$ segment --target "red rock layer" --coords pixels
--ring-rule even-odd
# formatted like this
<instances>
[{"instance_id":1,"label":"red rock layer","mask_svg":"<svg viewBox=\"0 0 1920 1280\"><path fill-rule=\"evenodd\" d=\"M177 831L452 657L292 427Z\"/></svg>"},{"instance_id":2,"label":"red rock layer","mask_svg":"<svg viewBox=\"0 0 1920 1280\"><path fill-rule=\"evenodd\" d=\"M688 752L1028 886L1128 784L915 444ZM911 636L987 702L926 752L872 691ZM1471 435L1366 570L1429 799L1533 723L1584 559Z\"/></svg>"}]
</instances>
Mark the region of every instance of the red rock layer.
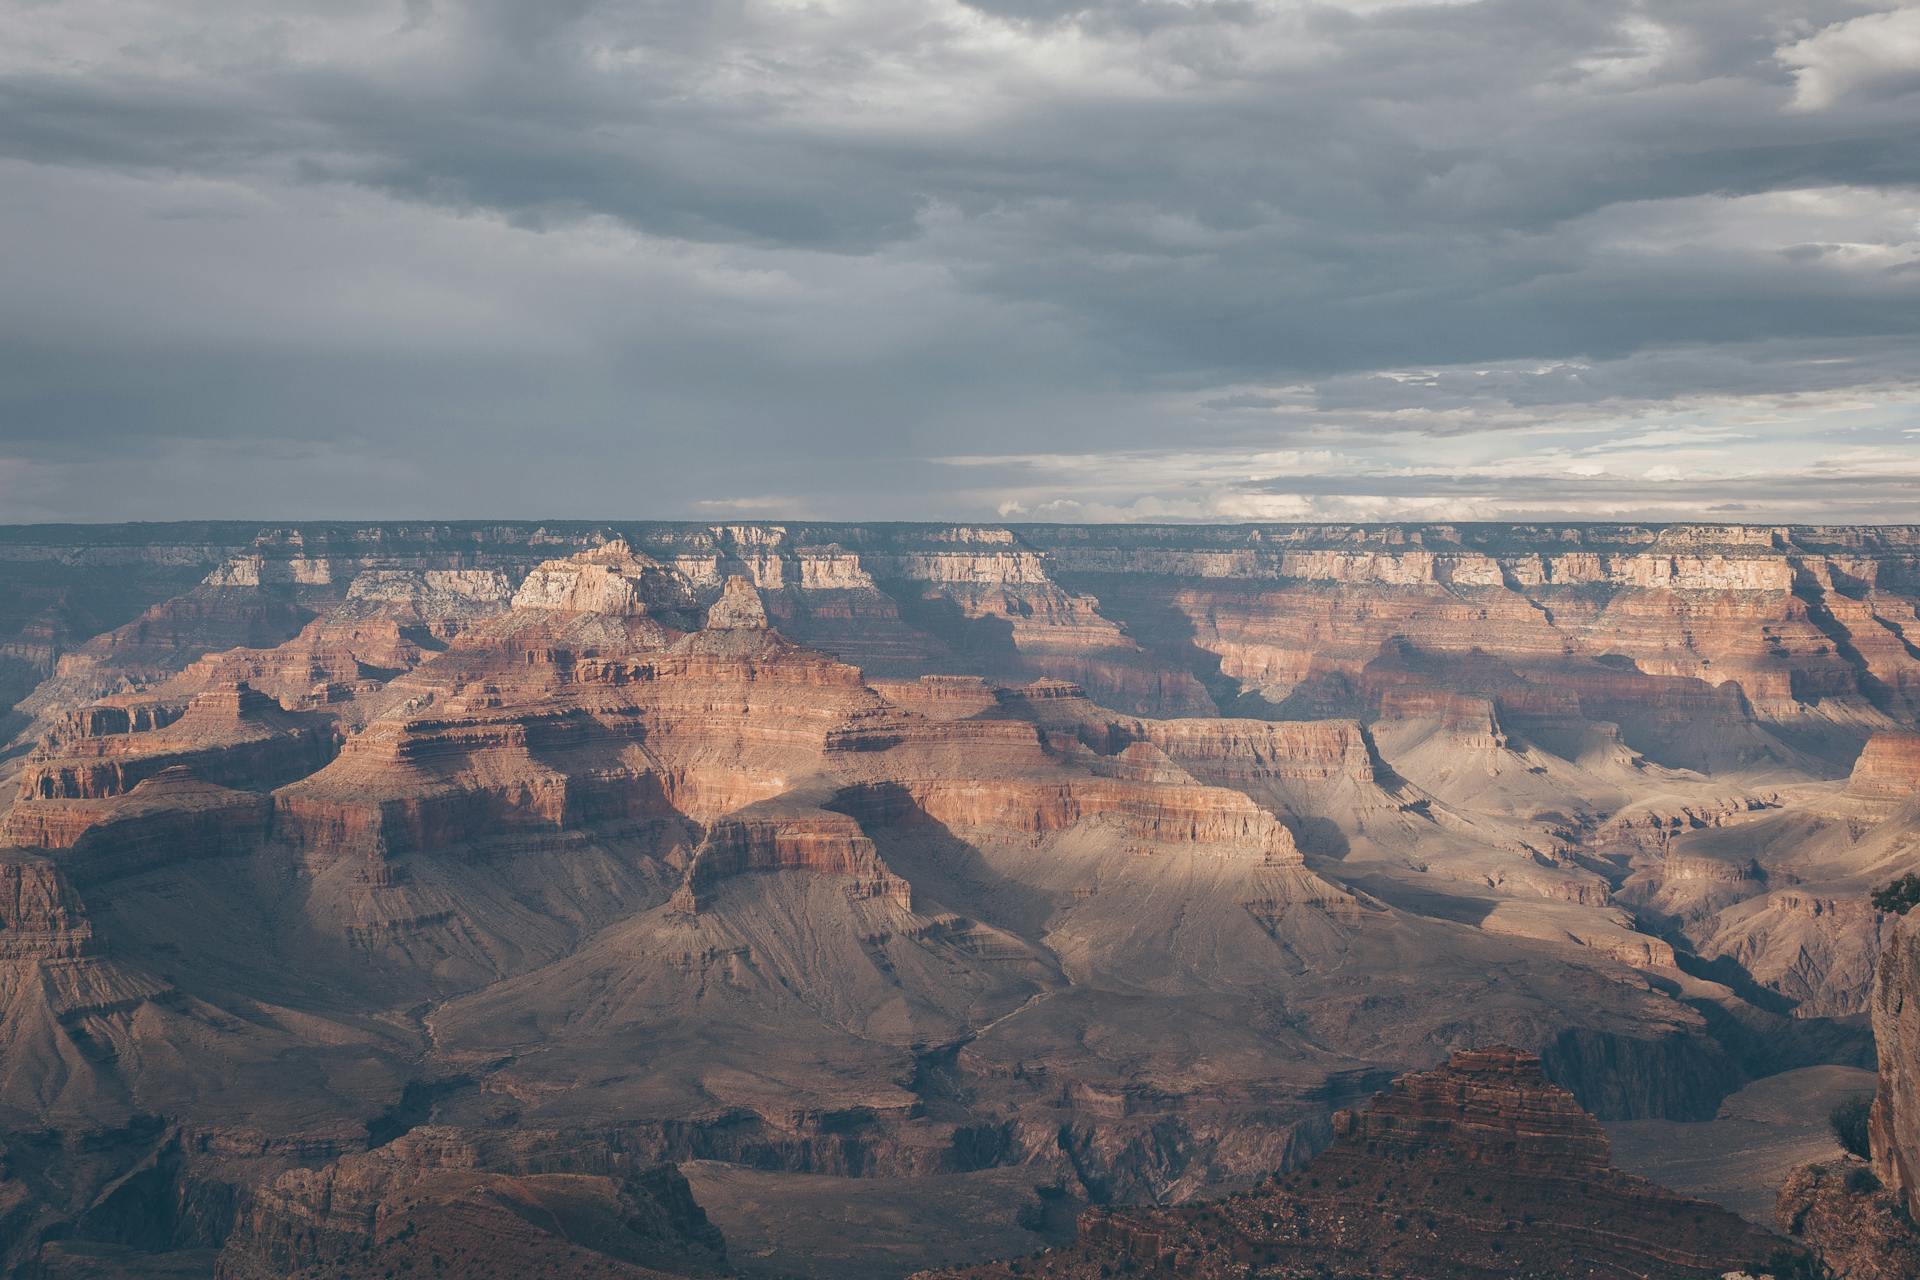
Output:
<instances>
[{"instance_id":1,"label":"red rock layer","mask_svg":"<svg viewBox=\"0 0 1920 1280\"><path fill-rule=\"evenodd\" d=\"M153 691L160 699L177 690L189 692L242 684L266 694L288 709L332 708L378 692L394 677L413 668L433 651L422 644L433 637L390 618L329 618L316 619L289 642L272 649L233 649L203 658Z\"/></svg>"},{"instance_id":2,"label":"red rock layer","mask_svg":"<svg viewBox=\"0 0 1920 1280\"><path fill-rule=\"evenodd\" d=\"M869 678L869 683L893 704L922 716L939 720L963 720L995 710L999 704L994 687L980 677L933 675L913 679L885 680Z\"/></svg>"},{"instance_id":3,"label":"red rock layer","mask_svg":"<svg viewBox=\"0 0 1920 1280\"><path fill-rule=\"evenodd\" d=\"M18 804L3 829L16 843L61 850L59 861L66 875L80 888L193 858L243 855L263 843L269 834L272 805L267 794L229 789L193 778L183 766L173 766L136 785L128 794L92 801Z\"/></svg>"},{"instance_id":4,"label":"red rock layer","mask_svg":"<svg viewBox=\"0 0 1920 1280\"><path fill-rule=\"evenodd\" d=\"M1329 781L1342 778L1370 782L1375 776L1373 755L1361 726L1348 720L1271 722L1223 719L1146 721L1120 726L1123 732L1137 733L1186 768L1215 785L1242 786L1264 781Z\"/></svg>"},{"instance_id":5,"label":"red rock layer","mask_svg":"<svg viewBox=\"0 0 1920 1280\"><path fill-rule=\"evenodd\" d=\"M98 707L70 718L29 761L22 775L22 796L28 800L94 800L123 794L165 769L180 768L207 782L265 789L286 778L306 773L332 753L333 731L327 723L288 715L270 698L242 684L197 694L182 710L151 706Z\"/></svg>"},{"instance_id":6,"label":"red rock layer","mask_svg":"<svg viewBox=\"0 0 1920 1280\"><path fill-rule=\"evenodd\" d=\"M601 654L537 627L518 627L504 636L474 637L436 663L409 703L353 738L329 768L282 790L276 798L284 834L314 855L379 857L470 842L504 826L553 829L617 817L640 818L683 814L702 823L781 793L820 765L831 730L852 714L884 705L853 669L758 631L701 633L663 648Z\"/></svg>"},{"instance_id":7,"label":"red rock layer","mask_svg":"<svg viewBox=\"0 0 1920 1280\"><path fill-rule=\"evenodd\" d=\"M854 897L890 899L903 907L911 907L911 887L883 864L874 845L848 815L820 810L777 812L782 806L762 806L776 811L757 816L755 810L714 823L695 852L684 887L674 904L684 911L699 911L715 886L736 876L759 872L801 871L847 878Z\"/></svg>"},{"instance_id":8,"label":"red rock layer","mask_svg":"<svg viewBox=\"0 0 1920 1280\"><path fill-rule=\"evenodd\" d=\"M92 640L60 659L57 674L70 678L99 674L113 677L151 678L169 675L194 656L240 646L263 648L275 646L296 634L313 616L311 611L289 601L261 596L253 592L205 588L152 606L136 620Z\"/></svg>"},{"instance_id":9,"label":"red rock layer","mask_svg":"<svg viewBox=\"0 0 1920 1280\"><path fill-rule=\"evenodd\" d=\"M1920 792L1920 733L1879 733L1869 739L1857 760L1849 777L1848 792L1866 799L1899 801Z\"/></svg>"}]
</instances>

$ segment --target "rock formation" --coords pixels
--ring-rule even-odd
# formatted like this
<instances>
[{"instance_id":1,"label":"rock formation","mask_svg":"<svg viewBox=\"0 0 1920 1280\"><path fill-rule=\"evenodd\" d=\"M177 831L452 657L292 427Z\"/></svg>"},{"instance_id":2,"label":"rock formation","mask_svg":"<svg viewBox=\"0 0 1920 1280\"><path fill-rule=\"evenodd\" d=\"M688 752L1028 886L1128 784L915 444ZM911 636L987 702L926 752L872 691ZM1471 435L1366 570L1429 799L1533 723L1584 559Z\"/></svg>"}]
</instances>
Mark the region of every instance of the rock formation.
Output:
<instances>
[{"instance_id":1,"label":"rock formation","mask_svg":"<svg viewBox=\"0 0 1920 1280\"><path fill-rule=\"evenodd\" d=\"M1782 1189L1776 1211L1779 1220L1796 1239L1804 1241L1836 1280L1891 1280L1920 1274L1920 1232L1913 1216L1920 1199L1920 1104L1914 1091L1920 1082L1920 1013L1914 997L1920 978L1920 918L1907 911L1893 918L1873 983L1872 1019L1878 1053L1878 1080L1866 1133L1870 1161L1853 1153L1838 1161L1811 1163L1797 1170Z\"/></svg>"},{"instance_id":2,"label":"rock formation","mask_svg":"<svg viewBox=\"0 0 1920 1280\"><path fill-rule=\"evenodd\" d=\"M282 1277L380 1277L401 1273L466 1276L557 1275L626 1280L727 1275L724 1242L694 1201L684 1179L673 1166L630 1168L615 1160L571 1168L565 1151L498 1151L453 1131L420 1128L370 1152L283 1174L243 1209L219 1256L216 1280L267 1280Z\"/></svg>"},{"instance_id":3,"label":"rock formation","mask_svg":"<svg viewBox=\"0 0 1920 1280\"><path fill-rule=\"evenodd\" d=\"M1791 1236L1812 1248L1834 1280L1905 1280L1920 1273L1920 1236L1900 1199L1882 1185L1865 1162L1851 1159L1806 1165L1795 1171L1782 1189L1775 1215Z\"/></svg>"},{"instance_id":4,"label":"rock formation","mask_svg":"<svg viewBox=\"0 0 1920 1280\"><path fill-rule=\"evenodd\" d=\"M1870 800L1900 802L1920 793L1920 733L1876 733L1866 744L1855 763L1848 782L1848 793Z\"/></svg>"},{"instance_id":5,"label":"rock formation","mask_svg":"<svg viewBox=\"0 0 1920 1280\"><path fill-rule=\"evenodd\" d=\"M1094 1209L1082 1216L1076 1244L1026 1260L939 1274L977 1279L1017 1276L1076 1278L1131 1274L1191 1277L1264 1276L1476 1277L1499 1275L1713 1277L1795 1255L1787 1243L1713 1205L1685 1199L1609 1166L1606 1135L1566 1091L1546 1081L1534 1056L1500 1047L1455 1053L1442 1068L1402 1077L1363 1110L1336 1114L1334 1143L1303 1167L1227 1200L1168 1209Z\"/></svg>"}]
</instances>

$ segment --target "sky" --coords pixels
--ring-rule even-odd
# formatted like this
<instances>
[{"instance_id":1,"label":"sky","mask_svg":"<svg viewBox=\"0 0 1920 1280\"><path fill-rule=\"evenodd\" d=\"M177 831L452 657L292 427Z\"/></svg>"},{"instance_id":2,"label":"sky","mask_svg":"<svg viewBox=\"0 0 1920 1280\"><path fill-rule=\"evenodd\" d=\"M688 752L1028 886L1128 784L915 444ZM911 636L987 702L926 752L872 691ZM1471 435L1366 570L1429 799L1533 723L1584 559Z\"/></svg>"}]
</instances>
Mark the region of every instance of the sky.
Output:
<instances>
[{"instance_id":1,"label":"sky","mask_svg":"<svg viewBox=\"0 0 1920 1280\"><path fill-rule=\"evenodd\" d=\"M1820 0L1506 0L1408 4L1358 0L482 0L0 0L0 521L238 518L757 518L1119 521L1500 520L1920 521L1920 5Z\"/></svg>"}]
</instances>

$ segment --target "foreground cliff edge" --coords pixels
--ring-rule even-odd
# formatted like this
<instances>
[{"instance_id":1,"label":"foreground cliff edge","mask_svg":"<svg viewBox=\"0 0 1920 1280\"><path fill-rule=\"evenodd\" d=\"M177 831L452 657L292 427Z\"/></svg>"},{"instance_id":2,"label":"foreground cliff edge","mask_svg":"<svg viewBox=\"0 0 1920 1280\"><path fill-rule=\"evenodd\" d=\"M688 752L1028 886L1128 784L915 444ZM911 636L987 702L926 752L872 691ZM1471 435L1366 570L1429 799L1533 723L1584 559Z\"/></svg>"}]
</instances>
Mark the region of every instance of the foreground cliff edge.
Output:
<instances>
[{"instance_id":1,"label":"foreground cliff edge","mask_svg":"<svg viewBox=\"0 0 1920 1280\"><path fill-rule=\"evenodd\" d=\"M1334 1143L1302 1168L1226 1200L1178 1208L1091 1210L1081 1217L1076 1244L1019 1261L922 1275L921 1280L997 1280L1018 1275L1069 1280L1127 1274L1192 1277L1318 1277L1441 1280L1502 1275L1587 1280L1603 1277L1717 1278L1736 1270L1772 1275L1798 1274L1807 1262L1800 1249L1714 1205L1681 1197L1609 1166L1605 1133L1568 1092L1546 1081L1537 1057L1503 1046L1455 1053L1441 1068L1399 1078L1364 1109L1336 1114Z\"/></svg>"},{"instance_id":2,"label":"foreground cliff edge","mask_svg":"<svg viewBox=\"0 0 1920 1280\"><path fill-rule=\"evenodd\" d=\"M1703 1120L1742 1085L1792 1070L1870 1065L1874 958L1893 927L1865 892L1917 867L1920 536L1910 529L1411 527L553 526L423 525L0 530L0 664L14 708L0 872L0 1264L27 1274L260 1274L493 1258L700 1273L889 1276L1058 1242L1080 1208L1212 1199L1301 1164L1332 1139L1330 1114L1462 1047L1509 1042L1602 1119Z\"/></svg>"},{"instance_id":3,"label":"foreground cliff edge","mask_svg":"<svg viewBox=\"0 0 1920 1280\"><path fill-rule=\"evenodd\" d=\"M1817 1162L1798 1169L1781 1190L1777 1218L1795 1239L1808 1246L1835 1280L1901 1280L1920 1275L1920 1119L1920 917L1911 910L1920 896L1920 881L1908 875L1874 896L1896 914L1877 967L1872 1004L1873 1025L1878 1048L1878 1080L1865 1137L1867 1149L1837 1160Z\"/></svg>"}]
</instances>

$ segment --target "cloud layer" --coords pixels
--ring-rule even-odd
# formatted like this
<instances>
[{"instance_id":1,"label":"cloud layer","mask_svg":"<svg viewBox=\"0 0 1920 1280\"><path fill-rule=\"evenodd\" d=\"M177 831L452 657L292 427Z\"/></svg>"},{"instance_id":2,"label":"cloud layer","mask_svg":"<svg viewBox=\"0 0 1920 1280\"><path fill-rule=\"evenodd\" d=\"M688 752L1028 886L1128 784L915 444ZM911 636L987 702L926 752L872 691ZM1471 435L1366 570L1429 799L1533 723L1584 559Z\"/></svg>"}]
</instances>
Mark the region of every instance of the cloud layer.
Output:
<instances>
[{"instance_id":1,"label":"cloud layer","mask_svg":"<svg viewBox=\"0 0 1920 1280\"><path fill-rule=\"evenodd\" d=\"M1302 4L1247 0L587 0L246 5L215 0L0 0L0 278L0 520L252 516L809 516L1110 519L1525 517L1920 520L1920 9L1877 2L1498 0L1445 4Z\"/></svg>"}]
</instances>

